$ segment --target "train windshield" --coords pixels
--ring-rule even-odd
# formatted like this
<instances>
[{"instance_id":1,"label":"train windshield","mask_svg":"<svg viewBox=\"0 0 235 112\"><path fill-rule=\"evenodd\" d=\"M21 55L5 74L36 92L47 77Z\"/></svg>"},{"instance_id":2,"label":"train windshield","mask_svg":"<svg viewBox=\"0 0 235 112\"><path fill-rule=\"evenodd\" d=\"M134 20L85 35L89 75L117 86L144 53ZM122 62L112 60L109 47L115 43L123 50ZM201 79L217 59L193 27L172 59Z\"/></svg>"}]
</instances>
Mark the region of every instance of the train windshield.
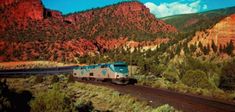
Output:
<instances>
[{"instance_id":1,"label":"train windshield","mask_svg":"<svg viewBox=\"0 0 235 112\"><path fill-rule=\"evenodd\" d=\"M115 71L121 73L128 73L128 66L124 64L117 64L119 65L114 65Z\"/></svg>"}]
</instances>

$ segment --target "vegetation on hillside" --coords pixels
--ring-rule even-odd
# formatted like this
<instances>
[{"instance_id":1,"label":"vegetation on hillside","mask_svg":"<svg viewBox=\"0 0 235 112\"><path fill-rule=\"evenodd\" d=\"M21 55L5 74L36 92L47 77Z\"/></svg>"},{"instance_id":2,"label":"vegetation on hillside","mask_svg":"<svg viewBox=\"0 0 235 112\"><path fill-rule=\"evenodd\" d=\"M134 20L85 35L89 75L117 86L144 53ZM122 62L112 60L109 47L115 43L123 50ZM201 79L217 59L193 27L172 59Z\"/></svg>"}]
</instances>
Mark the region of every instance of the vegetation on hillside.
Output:
<instances>
[{"instance_id":1,"label":"vegetation on hillside","mask_svg":"<svg viewBox=\"0 0 235 112\"><path fill-rule=\"evenodd\" d=\"M221 20L230 15L235 13L235 7L231 7L229 8L219 9L205 12L189 14L178 15L161 18L163 20L167 23L172 25L176 27L179 31L184 32L188 32L192 33L196 31L202 31L205 29L209 29L211 28L217 23Z\"/></svg>"},{"instance_id":2,"label":"vegetation on hillside","mask_svg":"<svg viewBox=\"0 0 235 112\"><path fill-rule=\"evenodd\" d=\"M142 3L135 1L124 2L102 8L93 9L83 12L75 13L64 16L59 12L45 9L38 0L33 4L28 1L20 1L22 4L14 3L5 8L9 10L2 10L1 17L3 17L1 24L0 38L2 39L14 41L42 41L49 40L49 41L77 39L80 38L93 39L97 37L116 38L125 37L132 38L136 40L146 40L158 38L165 38L169 35L178 32L175 28L168 24L166 24L161 20L156 19L154 15L150 13L148 9ZM32 10L38 10L31 13L27 12L26 8L30 8ZM25 8L20 7L25 2L29 4L24 6ZM30 7L33 5L37 5L39 7ZM19 10L23 13L15 13ZM39 20L36 18L40 18ZM25 15L23 14L28 13Z\"/></svg>"},{"instance_id":3,"label":"vegetation on hillside","mask_svg":"<svg viewBox=\"0 0 235 112\"><path fill-rule=\"evenodd\" d=\"M32 95L29 100L25 104L27 105L21 105L21 108L30 107L29 110L24 110L27 112L29 111L34 112L39 112L43 111L52 112L56 111L63 112L78 112L76 111L83 112L108 112L106 111L118 112L122 111L123 112L135 111L138 112L142 111L149 112L166 112L164 111L173 112L177 111L172 107L168 105L164 105L157 108L154 108L146 104L146 102L140 101L133 97L128 95L124 95L116 91L104 87L100 87L88 84L78 83L79 82L73 83L67 83L67 78L61 75L58 82L51 83L52 77L43 77L44 80L40 83L34 83L35 77L24 79L7 79L7 86L5 82L1 82L0 84L5 86L4 87L0 86L1 91L10 92L14 89L17 89L17 95L20 91L25 90L29 91ZM0 108L1 111L8 111L5 109L11 108L19 105L9 105L8 99L12 97L10 96L1 95L1 101L4 103L0 105L4 108ZM17 96L13 98L18 98Z\"/></svg>"},{"instance_id":4,"label":"vegetation on hillside","mask_svg":"<svg viewBox=\"0 0 235 112\"><path fill-rule=\"evenodd\" d=\"M196 94L209 96L224 99L228 99L232 100L234 98L234 94L231 94L224 89L221 85L222 84L221 80L225 79L226 74L221 71L224 66L225 60L221 59L218 53L211 50L200 54L194 55L195 49L194 47L187 47L187 40L178 44L177 42L171 41L165 44L161 44L157 49L153 50L148 50L141 53L141 48L137 48L132 52L128 49L116 49L110 52L105 52L99 55L93 56L85 56L77 59L81 63L93 64L96 63L103 63L119 61L126 61L129 65L137 67L137 73L132 75L132 77L136 78L139 84L146 85L168 89L173 89L171 90L177 91ZM231 84L226 84L232 87L235 86L230 83ZM214 52L212 53L209 56L209 52ZM129 69L131 73L134 72ZM231 53L230 56L234 56Z\"/></svg>"},{"instance_id":5,"label":"vegetation on hillside","mask_svg":"<svg viewBox=\"0 0 235 112\"><path fill-rule=\"evenodd\" d=\"M188 44L192 39L196 31L202 31L212 27L222 19L235 11L234 7L226 9L211 11L203 13L181 15L163 18L162 19L178 28L179 32L175 34L175 29L161 21L156 20L151 14L141 12L128 12L126 17L122 12L112 13L119 7L115 4L112 8L108 7L96 10L91 10L73 15L68 15L62 20L48 17L45 22L38 22L32 21L28 23L30 27L23 30L19 30L16 24L9 27L6 34L2 38L8 40L8 37L13 37L14 42L9 42L1 41L0 51L4 56L0 56L0 60L8 61L29 60L47 60L65 62L76 62L84 64L88 64L105 63L119 61L125 61L131 66L135 66L137 69L135 73L130 68L131 77L138 79L138 84L167 89L184 93L189 93L217 98L227 100L235 100L235 95L234 93L235 89L234 48L232 40L224 46L217 46L213 40L211 45L195 44ZM119 110L128 111L133 110L138 111L143 110L152 112L153 108L148 106L144 103L140 102L133 98L108 89L78 83L66 84L58 79L58 77L53 77L50 82L43 83L48 79L41 77L34 77L33 85L27 85L35 90L35 99L30 102L33 111L37 111L40 107L48 111L59 109L56 111L72 111L82 109L93 111L114 111ZM107 43L94 40L90 40L101 36L111 38L128 37L129 40L149 40L161 37L163 38L167 37L171 39L167 43L163 43L153 50L143 50L143 47L130 48L125 46L118 47L106 48L106 44L114 45L114 43L124 43L128 40L114 41ZM4 94L2 99L7 102L2 105L7 109L12 105L10 97ZM40 86L40 84L48 84L39 90L34 88ZM139 21L127 17L139 18L144 21ZM222 55L227 55L227 60L220 57ZM45 87L50 91L41 91ZM164 32L171 28L170 33ZM163 106L163 108L171 108L168 106ZM32 82L32 80L28 80L25 82ZM55 87L51 84L57 83ZM101 15L103 10L105 15ZM62 107L57 107L57 103ZM81 22L87 20L87 23ZM77 20L74 18L81 18ZM13 84L15 87L19 86ZM130 106L132 102L134 105ZM69 91L68 93L63 90ZM115 18L110 17L115 16Z\"/></svg>"}]
</instances>

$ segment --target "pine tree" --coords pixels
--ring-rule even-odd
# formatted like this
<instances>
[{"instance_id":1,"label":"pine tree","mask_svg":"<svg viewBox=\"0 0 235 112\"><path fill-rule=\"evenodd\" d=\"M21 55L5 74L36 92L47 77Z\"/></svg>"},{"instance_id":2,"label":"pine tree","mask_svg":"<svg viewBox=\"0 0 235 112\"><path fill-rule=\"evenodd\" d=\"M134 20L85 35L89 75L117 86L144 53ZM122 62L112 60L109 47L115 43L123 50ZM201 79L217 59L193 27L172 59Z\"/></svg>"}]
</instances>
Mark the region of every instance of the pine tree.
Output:
<instances>
[{"instance_id":1,"label":"pine tree","mask_svg":"<svg viewBox=\"0 0 235 112\"><path fill-rule=\"evenodd\" d=\"M194 44L190 45L190 50L191 52L195 52L197 48L196 45L192 45Z\"/></svg>"},{"instance_id":2,"label":"pine tree","mask_svg":"<svg viewBox=\"0 0 235 112\"><path fill-rule=\"evenodd\" d=\"M215 44L213 39L212 41L212 45L211 46L212 50L216 53L218 48Z\"/></svg>"},{"instance_id":3,"label":"pine tree","mask_svg":"<svg viewBox=\"0 0 235 112\"><path fill-rule=\"evenodd\" d=\"M223 53L223 48L221 44L219 47L219 52L222 53Z\"/></svg>"},{"instance_id":4,"label":"pine tree","mask_svg":"<svg viewBox=\"0 0 235 112\"><path fill-rule=\"evenodd\" d=\"M203 46L201 42L199 42L198 47L202 50L203 50Z\"/></svg>"},{"instance_id":5,"label":"pine tree","mask_svg":"<svg viewBox=\"0 0 235 112\"><path fill-rule=\"evenodd\" d=\"M190 52L188 46L186 45L185 44L183 49L185 54L188 54Z\"/></svg>"},{"instance_id":6,"label":"pine tree","mask_svg":"<svg viewBox=\"0 0 235 112\"><path fill-rule=\"evenodd\" d=\"M227 44L227 47L225 48L226 52L228 55L232 55L234 48L234 46L232 40Z\"/></svg>"},{"instance_id":7,"label":"pine tree","mask_svg":"<svg viewBox=\"0 0 235 112\"><path fill-rule=\"evenodd\" d=\"M181 45L177 45L176 47L175 54L178 54L176 55L180 54L181 49L180 46Z\"/></svg>"},{"instance_id":8,"label":"pine tree","mask_svg":"<svg viewBox=\"0 0 235 112\"><path fill-rule=\"evenodd\" d=\"M210 51L210 49L209 45L205 46L204 46L202 50L204 54L204 55L208 55Z\"/></svg>"}]
</instances>

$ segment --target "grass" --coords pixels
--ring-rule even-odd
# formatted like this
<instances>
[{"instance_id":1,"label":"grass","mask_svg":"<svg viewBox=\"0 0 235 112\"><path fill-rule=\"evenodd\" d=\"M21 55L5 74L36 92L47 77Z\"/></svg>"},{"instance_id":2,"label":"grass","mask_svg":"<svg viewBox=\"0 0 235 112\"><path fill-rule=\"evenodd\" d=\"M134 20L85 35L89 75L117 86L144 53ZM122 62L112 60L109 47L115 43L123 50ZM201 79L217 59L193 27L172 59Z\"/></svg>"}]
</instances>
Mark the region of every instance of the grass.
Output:
<instances>
[{"instance_id":1,"label":"grass","mask_svg":"<svg viewBox=\"0 0 235 112\"><path fill-rule=\"evenodd\" d=\"M95 111L108 112L108 111L115 112L175 112L176 110L172 107L166 104L157 108L154 108L148 105L147 102L138 100L134 97L120 93L119 92L109 88L87 84L76 82L72 83L68 83L68 78L61 74L56 82L52 81L54 78L53 76L43 77L44 80L40 83L34 83L37 81L37 77L32 77L24 79L9 79L7 80L9 87L18 90L28 90L32 92L34 97L30 102L31 110L32 112L45 111L49 112L54 110L59 111L65 112L70 111L80 111L84 112L88 111L91 112Z\"/></svg>"},{"instance_id":2,"label":"grass","mask_svg":"<svg viewBox=\"0 0 235 112\"><path fill-rule=\"evenodd\" d=\"M211 89L203 88L191 87L186 85L180 81L178 81L175 83L172 82L167 80L166 78L162 77L149 76L141 75L134 75L133 77L137 79L138 81L137 85L142 85L149 86L157 88L166 89L179 92L182 93L187 93L192 94L199 95L216 98L216 99L220 99L229 101L233 101L235 100L235 96L234 91L229 91L229 92L221 90L222 89L216 88Z\"/></svg>"},{"instance_id":3,"label":"grass","mask_svg":"<svg viewBox=\"0 0 235 112\"><path fill-rule=\"evenodd\" d=\"M77 102L83 102L84 99L87 100L89 99L93 104L96 109L104 111L107 109L110 111L128 112L131 111L137 112L142 111L150 111L153 109L144 102L141 102L136 99L135 98L128 95L122 95L122 94L118 92L107 88L94 86L92 85L79 83L77 82L73 84L70 84L68 90L69 91L71 91L72 96L74 96L78 98Z\"/></svg>"}]
</instances>

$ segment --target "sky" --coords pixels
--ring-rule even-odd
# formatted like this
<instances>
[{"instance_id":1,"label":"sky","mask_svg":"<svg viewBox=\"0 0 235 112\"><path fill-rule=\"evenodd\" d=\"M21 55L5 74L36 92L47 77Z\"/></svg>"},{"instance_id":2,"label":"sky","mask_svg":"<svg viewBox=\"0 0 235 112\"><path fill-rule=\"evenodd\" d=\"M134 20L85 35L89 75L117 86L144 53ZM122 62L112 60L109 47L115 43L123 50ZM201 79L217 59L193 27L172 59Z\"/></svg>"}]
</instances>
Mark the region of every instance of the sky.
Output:
<instances>
[{"instance_id":1,"label":"sky","mask_svg":"<svg viewBox=\"0 0 235 112\"><path fill-rule=\"evenodd\" d=\"M158 17L158 18L163 17L181 14L185 14L192 13L202 12L210 10L224 8L228 7L235 6L235 0L138 0L141 2L148 8L149 8L151 13ZM45 7L50 9L57 10L58 10L64 14L83 11L86 10L99 7L102 7L113 4L123 1L128 1L126 0L42 0L43 3Z\"/></svg>"}]
</instances>

